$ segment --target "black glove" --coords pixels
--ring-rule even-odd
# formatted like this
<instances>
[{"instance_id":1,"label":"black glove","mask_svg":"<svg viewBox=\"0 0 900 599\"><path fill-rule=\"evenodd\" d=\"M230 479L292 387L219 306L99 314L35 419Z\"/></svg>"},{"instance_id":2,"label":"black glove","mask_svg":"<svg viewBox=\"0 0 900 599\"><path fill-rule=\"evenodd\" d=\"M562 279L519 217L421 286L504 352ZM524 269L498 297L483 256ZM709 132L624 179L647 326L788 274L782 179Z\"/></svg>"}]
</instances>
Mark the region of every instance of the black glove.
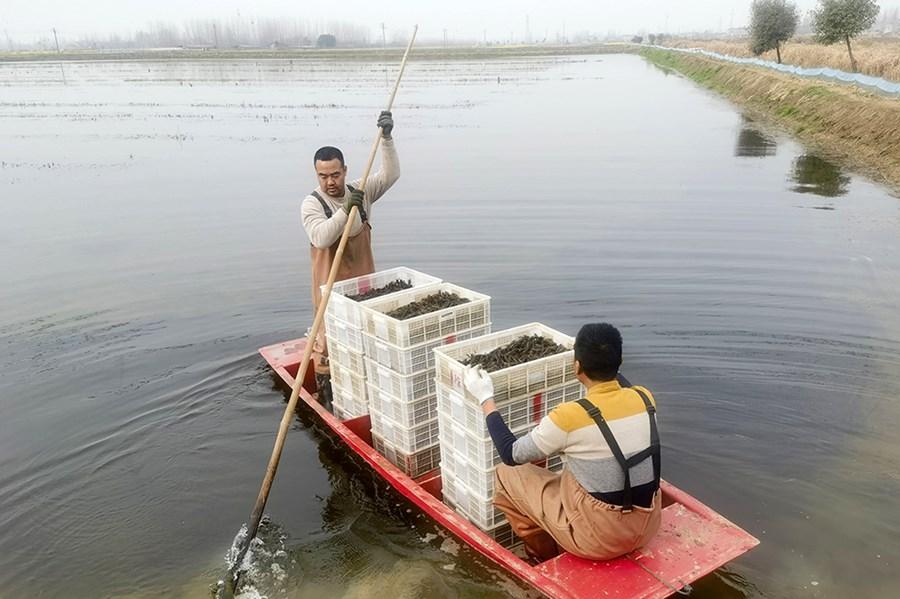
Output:
<instances>
[{"instance_id":1,"label":"black glove","mask_svg":"<svg viewBox=\"0 0 900 599\"><path fill-rule=\"evenodd\" d=\"M378 119L377 124L382 130L382 136L385 138L390 138L394 125L391 111L382 111Z\"/></svg>"},{"instance_id":2,"label":"black glove","mask_svg":"<svg viewBox=\"0 0 900 599\"><path fill-rule=\"evenodd\" d=\"M343 204L343 208L347 213L349 215L353 207L356 206L361 219L366 222L367 216L364 207L364 191L358 190L353 190Z\"/></svg>"}]
</instances>

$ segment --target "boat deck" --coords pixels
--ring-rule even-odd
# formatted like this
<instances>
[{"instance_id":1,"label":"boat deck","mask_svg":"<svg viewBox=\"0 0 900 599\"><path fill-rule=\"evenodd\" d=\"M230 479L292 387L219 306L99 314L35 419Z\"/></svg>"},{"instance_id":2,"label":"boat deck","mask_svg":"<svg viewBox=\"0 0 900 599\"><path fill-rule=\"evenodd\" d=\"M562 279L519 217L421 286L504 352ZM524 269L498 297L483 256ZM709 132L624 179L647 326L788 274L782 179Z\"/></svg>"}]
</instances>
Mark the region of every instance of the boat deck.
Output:
<instances>
[{"instance_id":1,"label":"boat deck","mask_svg":"<svg viewBox=\"0 0 900 599\"><path fill-rule=\"evenodd\" d=\"M442 502L440 468L412 480L373 449L368 415L342 422L317 403L310 392L316 388L311 370L305 378L301 396L304 403L299 409L311 409L356 453L361 457L398 491L458 538L520 580L551 597L578 599L590 597L625 598L656 598L667 597L753 548L759 541L691 496L665 481L661 483L663 494L662 524L658 533L649 545L626 556L610 561L590 561L565 553L534 567L501 545ZM286 385L293 385L306 342L304 338L260 348L260 353Z\"/></svg>"}]
</instances>

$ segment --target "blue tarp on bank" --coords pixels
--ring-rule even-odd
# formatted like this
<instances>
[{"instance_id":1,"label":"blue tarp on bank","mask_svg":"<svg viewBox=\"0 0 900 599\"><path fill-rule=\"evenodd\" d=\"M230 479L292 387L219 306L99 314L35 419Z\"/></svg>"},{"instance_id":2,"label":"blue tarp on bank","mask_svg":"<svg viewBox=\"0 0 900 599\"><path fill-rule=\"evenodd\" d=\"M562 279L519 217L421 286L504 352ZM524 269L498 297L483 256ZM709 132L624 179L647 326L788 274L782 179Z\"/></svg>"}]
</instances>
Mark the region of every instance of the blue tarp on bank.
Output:
<instances>
[{"instance_id":1,"label":"blue tarp on bank","mask_svg":"<svg viewBox=\"0 0 900 599\"><path fill-rule=\"evenodd\" d=\"M798 76L824 79L874 89L886 94L900 97L900 83L858 73L851 73L826 67L812 68L783 64L756 58L745 58L726 55L698 48L676 48L661 46L651 46L659 49L694 54L700 54L712 58L740 64L746 64L763 67Z\"/></svg>"}]
</instances>

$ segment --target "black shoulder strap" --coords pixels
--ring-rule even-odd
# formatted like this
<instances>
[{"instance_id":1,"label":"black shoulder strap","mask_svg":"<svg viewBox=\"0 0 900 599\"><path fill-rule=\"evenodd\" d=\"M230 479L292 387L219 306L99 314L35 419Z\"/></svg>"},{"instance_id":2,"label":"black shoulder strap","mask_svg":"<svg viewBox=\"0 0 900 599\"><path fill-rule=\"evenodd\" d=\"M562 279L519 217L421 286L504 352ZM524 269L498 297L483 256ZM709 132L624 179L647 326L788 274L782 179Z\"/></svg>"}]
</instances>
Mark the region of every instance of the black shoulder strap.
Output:
<instances>
[{"instance_id":1,"label":"black shoulder strap","mask_svg":"<svg viewBox=\"0 0 900 599\"><path fill-rule=\"evenodd\" d=\"M319 201L322 206L324 211L327 218L331 218L333 214L331 209L322 197L317 191L312 191L311 194L314 197ZM367 215L365 209L360 209L360 215L362 222L367 223L368 221ZM356 191L356 188L348 184L347 187L351 192Z\"/></svg>"},{"instance_id":2,"label":"black shoulder strap","mask_svg":"<svg viewBox=\"0 0 900 599\"><path fill-rule=\"evenodd\" d=\"M653 462L655 486L658 490L661 476L661 459L660 442L657 425L656 414L656 408L644 392L637 388L632 387L633 390L638 393L643 401L649 417L650 435L650 450Z\"/></svg>"},{"instance_id":3,"label":"black shoulder strap","mask_svg":"<svg viewBox=\"0 0 900 599\"><path fill-rule=\"evenodd\" d=\"M650 430L651 442L650 446L626 459L608 424L603 417L601 411L592 403L584 398L578 400L577 402L596 423L608 445L615 459L622 469L624 474L623 503L623 512L629 512L633 510L632 490L630 478L630 468L642 462L648 458L652 458L653 464L655 488L659 489L660 471L660 446L655 414L655 407L646 395L638 389L634 389L641 397L647 410L650 421Z\"/></svg>"},{"instance_id":4,"label":"black shoulder strap","mask_svg":"<svg viewBox=\"0 0 900 599\"><path fill-rule=\"evenodd\" d=\"M623 453L608 424L603 417L601 411L592 403L583 397L576 402L589 414L589 416L594 420L601 432L616 460L622 469L625 477L623 492L623 511L631 511L633 506L632 501L632 491L630 481L630 470L628 462Z\"/></svg>"},{"instance_id":5,"label":"black shoulder strap","mask_svg":"<svg viewBox=\"0 0 900 599\"><path fill-rule=\"evenodd\" d=\"M319 201L324 211L327 218L330 218L334 215L331 209L322 197L317 191L312 191L311 194L314 197Z\"/></svg>"}]
</instances>

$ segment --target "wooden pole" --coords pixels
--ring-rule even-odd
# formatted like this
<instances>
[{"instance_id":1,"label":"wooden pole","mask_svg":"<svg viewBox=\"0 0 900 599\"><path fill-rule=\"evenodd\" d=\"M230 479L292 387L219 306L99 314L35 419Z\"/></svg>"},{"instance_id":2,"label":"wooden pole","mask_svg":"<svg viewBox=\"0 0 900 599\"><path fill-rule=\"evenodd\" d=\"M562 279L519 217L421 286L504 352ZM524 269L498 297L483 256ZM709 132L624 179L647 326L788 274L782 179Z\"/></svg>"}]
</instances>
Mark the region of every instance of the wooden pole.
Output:
<instances>
[{"instance_id":1,"label":"wooden pole","mask_svg":"<svg viewBox=\"0 0 900 599\"><path fill-rule=\"evenodd\" d=\"M322 300L319 304L292 390L291 394L280 423L273 449L258 496L251 515L247 534L233 564L229 570L227 583L232 594L237 584L242 562L252 540L256 535L281 456L287 432L292 421L298 400L301 387L308 369L314 341L321 327L326 309L348 239L358 213L357 207L353 206L343 231L331 268ZM405 68L408 56L413 45L417 30L416 25L403 57L398 75L385 110L391 111ZM379 126L361 181L360 190L364 190L382 138L382 131Z\"/></svg>"}]
</instances>

